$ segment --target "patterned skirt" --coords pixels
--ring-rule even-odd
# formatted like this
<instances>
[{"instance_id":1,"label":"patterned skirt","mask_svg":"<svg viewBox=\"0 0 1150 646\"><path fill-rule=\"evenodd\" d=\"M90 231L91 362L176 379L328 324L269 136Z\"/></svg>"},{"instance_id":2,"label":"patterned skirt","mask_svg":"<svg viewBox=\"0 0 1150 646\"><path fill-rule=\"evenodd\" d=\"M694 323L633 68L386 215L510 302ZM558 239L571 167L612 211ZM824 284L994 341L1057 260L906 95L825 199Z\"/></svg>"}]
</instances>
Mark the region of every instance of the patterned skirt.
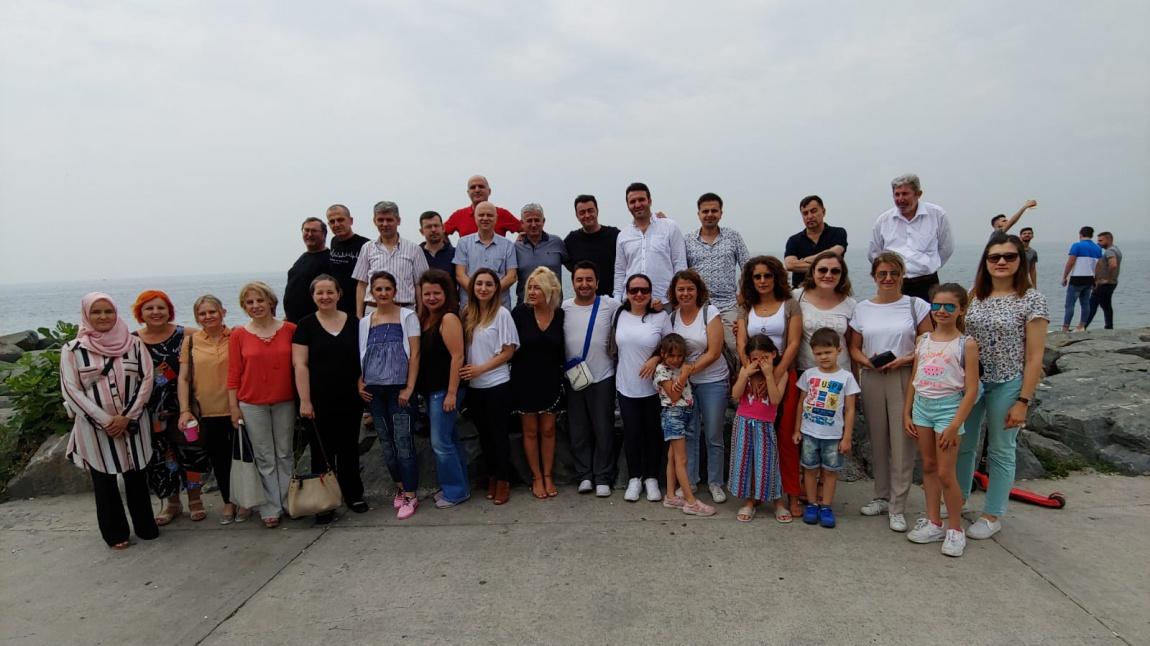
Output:
<instances>
[{"instance_id":1,"label":"patterned skirt","mask_svg":"<svg viewBox=\"0 0 1150 646\"><path fill-rule=\"evenodd\" d=\"M736 415L732 431L728 488L732 495L738 498L765 501L775 500L781 496L781 483L778 465L778 458L775 429L773 423Z\"/></svg>"}]
</instances>

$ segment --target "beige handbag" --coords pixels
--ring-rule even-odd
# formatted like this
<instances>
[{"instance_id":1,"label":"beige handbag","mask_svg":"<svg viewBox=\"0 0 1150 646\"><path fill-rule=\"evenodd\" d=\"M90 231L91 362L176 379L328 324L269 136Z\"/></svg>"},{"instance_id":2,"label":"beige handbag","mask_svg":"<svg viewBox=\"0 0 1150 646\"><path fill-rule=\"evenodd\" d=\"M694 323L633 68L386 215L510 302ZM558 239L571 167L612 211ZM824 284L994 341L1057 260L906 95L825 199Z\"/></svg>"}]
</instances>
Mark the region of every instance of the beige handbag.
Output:
<instances>
[{"instance_id":1,"label":"beige handbag","mask_svg":"<svg viewBox=\"0 0 1150 646\"><path fill-rule=\"evenodd\" d=\"M308 420L310 427L316 438L316 445L319 449L324 465L324 472L317 474L298 474L294 469L287 494L287 506L289 515L295 518L314 515L336 509L342 502L342 495L338 482L322 444L322 440L313 420Z\"/></svg>"}]
</instances>

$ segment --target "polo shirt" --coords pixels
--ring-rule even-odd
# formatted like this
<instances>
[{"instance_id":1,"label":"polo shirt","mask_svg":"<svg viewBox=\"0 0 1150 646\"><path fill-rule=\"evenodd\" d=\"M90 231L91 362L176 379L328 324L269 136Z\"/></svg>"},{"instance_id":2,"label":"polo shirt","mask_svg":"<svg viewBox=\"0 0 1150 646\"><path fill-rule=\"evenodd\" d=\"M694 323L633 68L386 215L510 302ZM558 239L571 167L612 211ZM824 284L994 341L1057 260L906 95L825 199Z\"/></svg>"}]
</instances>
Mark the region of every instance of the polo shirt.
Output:
<instances>
[{"instance_id":1,"label":"polo shirt","mask_svg":"<svg viewBox=\"0 0 1150 646\"><path fill-rule=\"evenodd\" d=\"M1102 248L1092 240L1080 240L1070 246L1069 255L1075 259L1070 275L1070 283L1076 285L1093 284L1096 265L1103 255Z\"/></svg>"},{"instance_id":2,"label":"polo shirt","mask_svg":"<svg viewBox=\"0 0 1150 646\"><path fill-rule=\"evenodd\" d=\"M445 235L450 235L457 232L460 237L477 233L478 229L474 219L474 205L455 210L444 224ZM497 235L503 236L510 232L519 232L521 228L521 223L511 212L501 207L497 207L497 216L494 229Z\"/></svg>"},{"instance_id":3,"label":"polo shirt","mask_svg":"<svg viewBox=\"0 0 1150 646\"><path fill-rule=\"evenodd\" d=\"M519 278L516 284L516 292L519 304L524 302L526 283L531 273L538 267L546 267L551 270L562 285L562 268L568 259L566 247L562 239L543 232L539 244L533 244L524 235L522 240L518 240L514 243L518 266Z\"/></svg>"},{"instance_id":4,"label":"polo shirt","mask_svg":"<svg viewBox=\"0 0 1150 646\"><path fill-rule=\"evenodd\" d=\"M795 257L800 259L812 256L838 245L842 246L846 250L848 243L846 229L824 224L824 228L817 241L811 241L805 229L789 237L785 245L784 257ZM798 287L805 278L805 272L791 272L792 287Z\"/></svg>"},{"instance_id":5,"label":"polo shirt","mask_svg":"<svg viewBox=\"0 0 1150 646\"><path fill-rule=\"evenodd\" d=\"M518 269L517 257L514 243L499 235L495 235L489 244L484 244L479 238L478 233L474 233L462 237L457 245L453 262L454 265L462 265L469 276L482 267L494 270L501 279L506 276L510 269ZM511 303L509 289L502 296L504 306L510 309ZM467 301L465 292L461 297L461 307Z\"/></svg>"},{"instance_id":6,"label":"polo shirt","mask_svg":"<svg viewBox=\"0 0 1150 646\"><path fill-rule=\"evenodd\" d=\"M455 273L454 266L455 248L449 241L445 239L444 244L438 252L434 255L427 251L426 242L419 245L423 250L427 264L430 268L443 270L450 275L453 283L455 283Z\"/></svg>"}]
</instances>

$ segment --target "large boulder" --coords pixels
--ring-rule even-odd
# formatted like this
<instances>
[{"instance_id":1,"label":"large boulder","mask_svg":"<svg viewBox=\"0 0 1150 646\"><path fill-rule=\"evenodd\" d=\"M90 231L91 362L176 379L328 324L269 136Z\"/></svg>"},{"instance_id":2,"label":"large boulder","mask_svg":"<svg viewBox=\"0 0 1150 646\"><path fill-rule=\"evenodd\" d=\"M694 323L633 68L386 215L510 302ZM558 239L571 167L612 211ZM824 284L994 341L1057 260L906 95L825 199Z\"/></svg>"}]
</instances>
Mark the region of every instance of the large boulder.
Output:
<instances>
[{"instance_id":1,"label":"large boulder","mask_svg":"<svg viewBox=\"0 0 1150 646\"><path fill-rule=\"evenodd\" d=\"M14 345L25 351L37 350L41 339L36 332L31 330L26 330L21 332L10 334L0 336L0 345Z\"/></svg>"},{"instance_id":2,"label":"large boulder","mask_svg":"<svg viewBox=\"0 0 1150 646\"><path fill-rule=\"evenodd\" d=\"M12 498L23 498L60 495L86 492L91 490L91 479L85 471L69 461L65 456L69 435L54 435L46 440L38 449L22 472L9 481L7 487L7 495Z\"/></svg>"},{"instance_id":3,"label":"large boulder","mask_svg":"<svg viewBox=\"0 0 1150 646\"><path fill-rule=\"evenodd\" d=\"M15 363L25 352L24 350L15 344L0 342L0 362L9 363Z\"/></svg>"},{"instance_id":4,"label":"large boulder","mask_svg":"<svg viewBox=\"0 0 1150 646\"><path fill-rule=\"evenodd\" d=\"M1150 360L1146 359L1134 354L1118 353L1096 354L1081 352L1073 352L1060 355L1054 362L1055 369L1052 373L1065 373L1079 370L1108 371L1106 370L1123 372L1134 371L1150 372Z\"/></svg>"}]
</instances>

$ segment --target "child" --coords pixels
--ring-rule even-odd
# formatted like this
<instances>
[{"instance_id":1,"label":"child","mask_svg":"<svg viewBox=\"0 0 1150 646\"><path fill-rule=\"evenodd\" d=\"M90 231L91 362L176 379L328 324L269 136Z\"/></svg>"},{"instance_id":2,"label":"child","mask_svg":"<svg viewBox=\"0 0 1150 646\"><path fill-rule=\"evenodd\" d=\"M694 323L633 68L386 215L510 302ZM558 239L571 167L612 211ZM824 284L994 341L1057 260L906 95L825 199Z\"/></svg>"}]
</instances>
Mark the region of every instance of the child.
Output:
<instances>
[{"instance_id":1,"label":"child","mask_svg":"<svg viewBox=\"0 0 1150 646\"><path fill-rule=\"evenodd\" d=\"M979 393L978 346L974 339L964 335L963 319L968 300L967 291L958 284L949 283L937 286L932 293L931 314L934 321L934 331L923 334L917 344L912 380L908 386L904 409L904 426L907 433L917 439L923 466L923 486L926 497L927 518L920 519L906 538L916 544L943 541L942 554L959 558L964 552L966 540L959 513L950 513L947 530L943 529L940 512L940 490L949 510L961 509L963 502L955 467L963 424L976 402Z\"/></svg>"},{"instance_id":2,"label":"child","mask_svg":"<svg viewBox=\"0 0 1150 646\"><path fill-rule=\"evenodd\" d=\"M663 506L670 508L679 508L685 513L691 515L710 516L715 514L715 509L696 498L687 483L687 462L685 437L693 416L693 395L689 381L690 367L684 365L687 348L685 340L680 334L671 333L663 337L658 348L660 362L656 367L653 380L658 392L662 407L661 418L664 440L668 444L667 493L663 499ZM675 495L677 483L682 484L682 496Z\"/></svg>"},{"instance_id":3,"label":"child","mask_svg":"<svg viewBox=\"0 0 1150 646\"><path fill-rule=\"evenodd\" d=\"M793 519L782 499L775 430L773 422L776 418L778 404L782 399L786 388L787 376L775 379L774 372L778 351L770 337L759 334L748 339L744 351L749 363L739 371L731 396L738 404L732 431L729 484L731 495L745 500L735 519L741 522L750 522L754 517L758 501L773 501L775 518L782 523L789 523Z\"/></svg>"},{"instance_id":4,"label":"child","mask_svg":"<svg viewBox=\"0 0 1150 646\"><path fill-rule=\"evenodd\" d=\"M818 365L803 372L795 385L806 394L797 402L796 419L793 441L801 446L800 462L804 472L804 487L809 501L804 510L803 521L808 524L818 524L827 528L835 527L835 518L831 507L837 476L843 465L842 455L850 450L856 407L856 397L860 389L853 375L838 366L837 361L841 348L838 334L832 328L820 328L812 334L809 345ZM817 496L821 468L822 498L819 505L813 504Z\"/></svg>"}]
</instances>

